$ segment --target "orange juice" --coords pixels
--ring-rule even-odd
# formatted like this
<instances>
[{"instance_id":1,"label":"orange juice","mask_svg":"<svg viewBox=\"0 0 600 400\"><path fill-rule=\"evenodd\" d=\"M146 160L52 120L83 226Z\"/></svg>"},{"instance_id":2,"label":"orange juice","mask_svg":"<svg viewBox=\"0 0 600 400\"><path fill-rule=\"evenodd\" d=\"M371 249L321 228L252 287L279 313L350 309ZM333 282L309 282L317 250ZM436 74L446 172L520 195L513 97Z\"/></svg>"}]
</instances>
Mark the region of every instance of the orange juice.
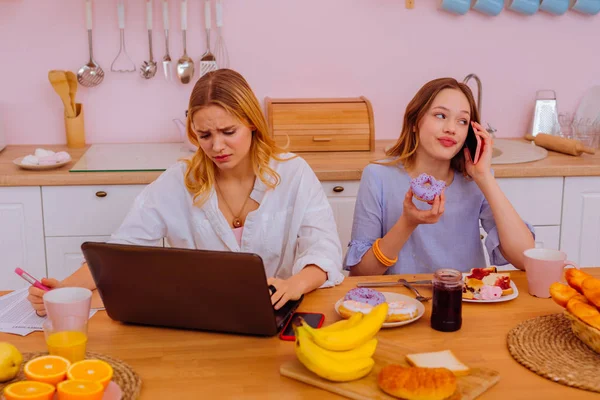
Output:
<instances>
[{"instance_id":1,"label":"orange juice","mask_svg":"<svg viewBox=\"0 0 600 400\"><path fill-rule=\"evenodd\" d=\"M87 336L85 333L76 331L62 331L50 334L46 340L48 348L50 354L60 356L65 358L72 362L76 362L84 359L85 355L87 340Z\"/></svg>"}]
</instances>

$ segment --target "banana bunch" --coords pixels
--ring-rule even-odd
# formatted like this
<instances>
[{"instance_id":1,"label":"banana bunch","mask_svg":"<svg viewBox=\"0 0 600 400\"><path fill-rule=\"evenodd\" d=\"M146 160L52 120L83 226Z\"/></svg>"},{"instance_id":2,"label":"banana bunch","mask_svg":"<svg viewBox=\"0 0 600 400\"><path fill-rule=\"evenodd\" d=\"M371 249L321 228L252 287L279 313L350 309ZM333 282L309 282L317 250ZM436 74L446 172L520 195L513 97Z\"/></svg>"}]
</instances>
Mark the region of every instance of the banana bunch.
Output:
<instances>
[{"instance_id":1,"label":"banana bunch","mask_svg":"<svg viewBox=\"0 0 600 400\"><path fill-rule=\"evenodd\" d=\"M324 328L318 329L313 328L304 323L294 327L296 338L295 351L300 362L308 369L321 377L332 381L343 382L359 379L367 375L372 369L374 365L373 355L376 349L377 341L374 337L386 319L388 308L387 302L375 307L369 314L355 313L347 320L343 320Z\"/></svg>"}]
</instances>

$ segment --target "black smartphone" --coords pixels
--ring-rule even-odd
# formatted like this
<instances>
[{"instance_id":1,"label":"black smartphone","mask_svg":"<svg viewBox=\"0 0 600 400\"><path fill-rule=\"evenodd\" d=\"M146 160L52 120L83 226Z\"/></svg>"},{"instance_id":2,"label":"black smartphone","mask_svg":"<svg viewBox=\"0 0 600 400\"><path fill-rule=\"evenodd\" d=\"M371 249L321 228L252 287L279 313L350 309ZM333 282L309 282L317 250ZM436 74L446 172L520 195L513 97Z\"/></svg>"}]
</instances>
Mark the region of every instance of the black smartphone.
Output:
<instances>
[{"instance_id":1,"label":"black smartphone","mask_svg":"<svg viewBox=\"0 0 600 400\"><path fill-rule=\"evenodd\" d=\"M295 334L293 329L293 325L297 320L298 317L302 317L306 323L310 326L314 328L320 328L324 321L324 314L320 313L315 313L295 312L292 316L288 321L286 325L280 334L280 339L284 340L293 341L295 340Z\"/></svg>"},{"instance_id":2,"label":"black smartphone","mask_svg":"<svg viewBox=\"0 0 600 400\"><path fill-rule=\"evenodd\" d=\"M470 154L472 160L475 165L479 158L481 140L475 133L471 123L469 123L468 132L464 145L468 150Z\"/></svg>"}]
</instances>

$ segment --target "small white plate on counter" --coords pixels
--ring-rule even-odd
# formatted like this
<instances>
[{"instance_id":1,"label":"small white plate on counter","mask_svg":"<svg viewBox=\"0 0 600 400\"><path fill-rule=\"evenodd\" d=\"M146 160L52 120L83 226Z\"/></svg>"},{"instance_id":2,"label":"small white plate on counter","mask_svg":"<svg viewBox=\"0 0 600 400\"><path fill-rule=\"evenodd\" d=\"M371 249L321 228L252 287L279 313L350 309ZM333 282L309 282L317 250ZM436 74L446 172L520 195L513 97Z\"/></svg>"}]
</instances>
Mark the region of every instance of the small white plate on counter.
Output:
<instances>
[{"instance_id":1,"label":"small white plate on counter","mask_svg":"<svg viewBox=\"0 0 600 400\"><path fill-rule=\"evenodd\" d=\"M49 170L61 167L68 164L68 163L72 161L71 159L62 162L58 162L54 164L46 165L34 165L22 164L22 159L23 161L24 157L20 157L14 160L13 159L13 163L23 169L30 170Z\"/></svg>"},{"instance_id":2,"label":"small white plate on counter","mask_svg":"<svg viewBox=\"0 0 600 400\"><path fill-rule=\"evenodd\" d=\"M414 322L423 316L425 309L424 305L420 302L413 298L402 294L390 292L381 292L384 296L387 302L396 302L401 301L410 304L414 304L417 309L417 315L413 318L409 320L396 322L387 322L383 324L382 328L390 328L402 326ZM336 302L335 307L335 311L339 314L339 308L345 299L342 297Z\"/></svg>"},{"instance_id":3,"label":"small white plate on counter","mask_svg":"<svg viewBox=\"0 0 600 400\"><path fill-rule=\"evenodd\" d=\"M492 303L509 301L515 299L519 294L518 288L517 287L513 280L511 279L510 285L513 290L513 293L509 295L498 297L500 298L488 300L466 299L464 298L462 299L464 302L477 303ZM467 274L463 274L463 278L468 275L468 272Z\"/></svg>"}]
</instances>

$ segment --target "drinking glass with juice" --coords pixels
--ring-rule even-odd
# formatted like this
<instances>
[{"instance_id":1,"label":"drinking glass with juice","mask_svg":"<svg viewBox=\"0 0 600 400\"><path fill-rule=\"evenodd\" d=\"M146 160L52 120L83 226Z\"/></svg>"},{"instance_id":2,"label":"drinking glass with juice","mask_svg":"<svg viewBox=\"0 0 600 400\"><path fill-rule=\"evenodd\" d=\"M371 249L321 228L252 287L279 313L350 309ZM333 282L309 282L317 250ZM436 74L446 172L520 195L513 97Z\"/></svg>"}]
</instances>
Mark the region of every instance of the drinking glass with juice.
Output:
<instances>
[{"instance_id":1,"label":"drinking glass with juice","mask_svg":"<svg viewBox=\"0 0 600 400\"><path fill-rule=\"evenodd\" d=\"M87 319L80 319L77 321L72 321L68 324L62 324L61 329L57 329L51 320L45 321L43 325L47 347L50 354L64 357L73 363L85 359L86 348L88 339L87 332Z\"/></svg>"}]
</instances>

